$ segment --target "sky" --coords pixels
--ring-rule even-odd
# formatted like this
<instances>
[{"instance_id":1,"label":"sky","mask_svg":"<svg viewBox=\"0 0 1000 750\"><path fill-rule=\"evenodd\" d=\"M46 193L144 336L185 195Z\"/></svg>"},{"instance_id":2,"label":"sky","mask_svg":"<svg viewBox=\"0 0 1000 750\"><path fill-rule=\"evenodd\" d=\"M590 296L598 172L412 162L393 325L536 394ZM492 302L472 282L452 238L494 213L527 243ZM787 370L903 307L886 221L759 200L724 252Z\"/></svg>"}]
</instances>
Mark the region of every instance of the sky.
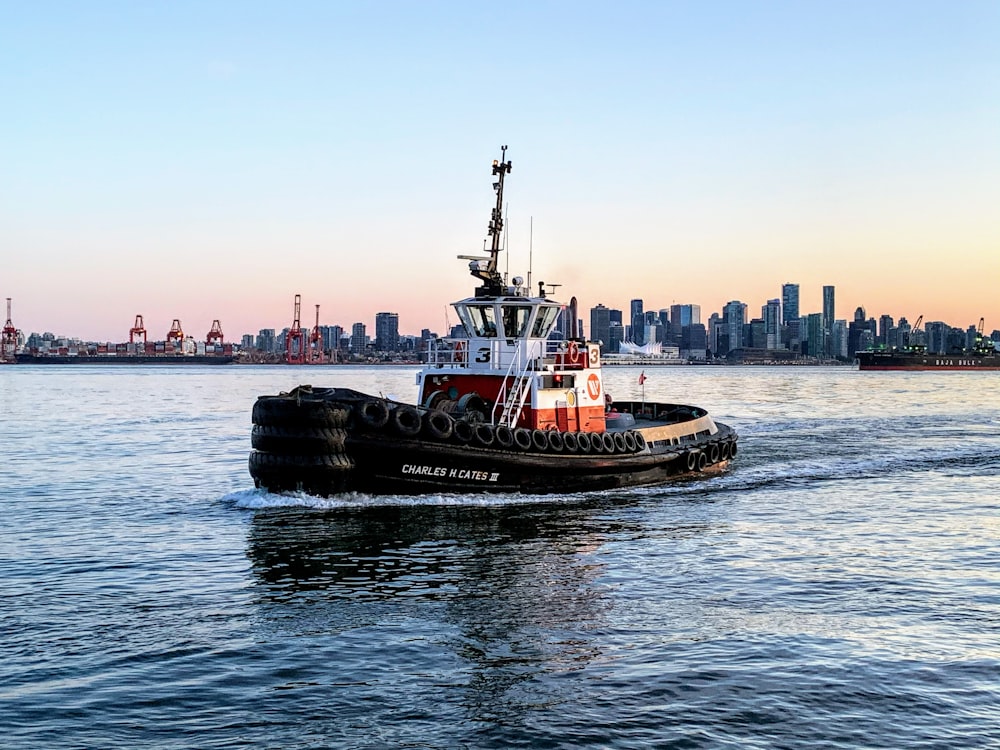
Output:
<instances>
[{"instance_id":1,"label":"sky","mask_svg":"<svg viewBox=\"0 0 1000 750\"><path fill-rule=\"evenodd\" d=\"M228 339L292 324L294 295L302 296L302 323L330 325L364 322L372 332L377 311L398 312L401 333L444 332L456 319L448 304L471 294L476 282L456 255L481 252L494 199L490 166L504 143L513 166L505 186L508 250L500 267L560 286L554 296L585 311L599 303L627 311L630 298L642 298L647 309L699 303L704 319L731 300L746 302L750 318L789 281L801 285L801 313L822 311L821 286L835 285L837 318L853 319L854 310L968 326L984 316L988 333L1000 320L1000 2L907 0L627 2L395 2L111 1L69 2L0 0L0 298L13 297L13 322L19 329L107 341L122 341L140 313L152 338L163 339L174 318L200 339L218 318Z\"/></svg>"}]
</instances>

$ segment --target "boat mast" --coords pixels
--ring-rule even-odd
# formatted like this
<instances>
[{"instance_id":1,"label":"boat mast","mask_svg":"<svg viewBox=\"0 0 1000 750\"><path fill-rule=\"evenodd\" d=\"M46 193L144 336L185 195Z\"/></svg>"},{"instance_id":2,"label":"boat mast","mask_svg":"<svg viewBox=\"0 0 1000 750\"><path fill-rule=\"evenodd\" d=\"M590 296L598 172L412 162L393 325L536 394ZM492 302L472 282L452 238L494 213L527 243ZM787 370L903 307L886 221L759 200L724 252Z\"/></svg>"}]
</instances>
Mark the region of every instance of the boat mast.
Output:
<instances>
[{"instance_id":1,"label":"boat mast","mask_svg":"<svg viewBox=\"0 0 1000 750\"><path fill-rule=\"evenodd\" d=\"M503 201L503 185L505 175L511 171L511 161L505 161L507 146L503 144L501 158L492 162L492 174L499 177L493 184L496 195L496 203L493 209L488 229L488 233L491 238L491 246L489 250L489 256L485 265L477 264L471 264L471 272L473 276L482 280L484 284L476 290L476 296L495 296L503 293L503 280L497 269L498 254L501 250L501 236L504 222L502 213Z\"/></svg>"}]
</instances>

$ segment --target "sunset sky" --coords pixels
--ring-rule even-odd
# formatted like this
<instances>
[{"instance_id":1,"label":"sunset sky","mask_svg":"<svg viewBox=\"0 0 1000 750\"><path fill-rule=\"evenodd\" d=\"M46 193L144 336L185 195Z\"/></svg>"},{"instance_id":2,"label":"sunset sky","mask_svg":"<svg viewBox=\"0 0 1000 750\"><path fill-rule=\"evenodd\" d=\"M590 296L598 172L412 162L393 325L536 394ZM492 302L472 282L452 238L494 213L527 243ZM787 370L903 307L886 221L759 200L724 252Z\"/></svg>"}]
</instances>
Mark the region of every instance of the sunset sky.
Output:
<instances>
[{"instance_id":1,"label":"sunset sky","mask_svg":"<svg viewBox=\"0 0 1000 750\"><path fill-rule=\"evenodd\" d=\"M160 340L176 317L200 339L218 317L228 338L291 324L294 294L302 294L304 324L311 326L320 303L322 324L373 323L376 311L399 312L401 333L444 332L449 302L472 293L474 281L456 255L481 251L493 198L489 165L505 143L514 168L507 181L509 272L526 276L531 248L533 279L561 284L557 298L624 309L635 296L651 310L677 303L701 304L703 318L738 298L752 315L787 282L800 283L802 313L821 311L821 286L836 286L837 317L851 319L854 309L968 326L985 316L987 332L1000 324L1000 1L668 2L183 2L0 2L0 298L12 297L16 327L98 340L123 341L137 313Z\"/></svg>"}]
</instances>

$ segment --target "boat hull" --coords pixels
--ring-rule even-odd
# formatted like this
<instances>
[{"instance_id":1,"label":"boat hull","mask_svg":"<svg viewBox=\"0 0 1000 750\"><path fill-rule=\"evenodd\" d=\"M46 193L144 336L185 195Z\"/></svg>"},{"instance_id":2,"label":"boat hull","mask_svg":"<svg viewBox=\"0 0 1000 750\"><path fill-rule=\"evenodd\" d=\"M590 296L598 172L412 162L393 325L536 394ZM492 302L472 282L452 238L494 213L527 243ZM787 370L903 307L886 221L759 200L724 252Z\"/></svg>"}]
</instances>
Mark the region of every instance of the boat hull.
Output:
<instances>
[{"instance_id":1,"label":"boat hull","mask_svg":"<svg viewBox=\"0 0 1000 750\"><path fill-rule=\"evenodd\" d=\"M989 371L1000 370L1000 355L980 354L942 355L921 353L867 351L857 353L860 371Z\"/></svg>"},{"instance_id":2,"label":"boat hull","mask_svg":"<svg viewBox=\"0 0 1000 750\"><path fill-rule=\"evenodd\" d=\"M578 434L545 432L531 435L532 443L502 445L514 436L487 425L465 426L466 432L451 429L428 432L428 410L412 425L394 414L419 414L415 406L396 404L392 419L370 406L385 403L366 395L343 391L319 405L307 399L262 397L255 406L253 447L248 466L257 486L273 491L304 491L322 497L353 491L375 494L492 493L518 493L531 494L574 493L662 484L683 477L724 471L736 452L737 435L729 426L716 424L716 432L683 445L667 445L662 441L645 443L641 429L589 435L581 441Z\"/></svg>"},{"instance_id":3,"label":"boat hull","mask_svg":"<svg viewBox=\"0 0 1000 750\"><path fill-rule=\"evenodd\" d=\"M184 365L222 365L231 364L236 358L231 355L135 355L111 356L77 356L16 354L16 364L65 365L126 365L167 365L171 366Z\"/></svg>"}]
</instances>

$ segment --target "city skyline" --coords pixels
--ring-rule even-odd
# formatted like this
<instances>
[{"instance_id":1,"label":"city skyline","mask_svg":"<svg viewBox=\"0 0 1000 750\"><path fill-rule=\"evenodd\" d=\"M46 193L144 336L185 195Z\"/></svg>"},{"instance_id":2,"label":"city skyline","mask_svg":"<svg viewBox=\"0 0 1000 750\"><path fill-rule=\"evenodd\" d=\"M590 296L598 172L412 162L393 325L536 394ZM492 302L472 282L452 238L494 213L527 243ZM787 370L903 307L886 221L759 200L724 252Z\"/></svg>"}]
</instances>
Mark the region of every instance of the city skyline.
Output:
<instances>
[{"instance_id":1,"label":"city skyline","mask_svg":"<svg viewBox=\"0 0 1000 750\"><path fill-rule=\"evenodd\" d=\"M473 289L460 255L480 250L493 198L488 170L502 143L509 145L504 268L560 285L557 298L623 306L636 297L655 307L690 301L714 311L737 298L754 307L778 296L774 278L795 278L802 287L802 310L819 310L822 285L835 285L842 312L860 307L929 321L1000 320L994 289L1000 270L1000 51L1000 6L992 2L769 3L559 3L503 9L465 4L362 6L304 0L291 8L236 3L135 5L99 1L80 5L12 4L0 33L0 85L6 94L0 141L7 144L0 190L0 296L14 299L14 323L20 329L58 332L70 322L84 340L119 340L137 313L156 331L176 319L198 333L220 318L225 331L251 332L292 319L292 295L321 306L323 322L348 326L388 308L399 314L401 331L447 330L445 307Z\"/></svg>"},{"instance_id":2,"label":"city skyline","mask_svg":"<svg viewBox=\"0 0 1000 750\"><path fill-rule=\"evenodd\" d=\"M578 300L578 311L584 323L584 332L592 341L602 338L592 332L589 315L596 309L603 310L626 331L634 327L629 313L644 308L646 316L679 308L683 314L690 314L687 308L695 308L703 325L713 316L724 317L727 307L734 304L742 306L747 324L754 318L767 321L769 308L774 307L778 310L774 323L786 324L789 309L794 310L795 320L804 321L811 315L821 315L827 336L831 335L833 321L851 322L858 308L865 310L865 320L905 320L911 325L922 317L925 324L942 323L958 330L977 325L979 318L965 322L882 310L862 304L844 308L837 306L833 318L828 320L825 310L826 299L821 300L818 311L801 305L801 285L795 282L784 282L776 286L781 294L765 300L758 306L756 302L748 302L737 297L714 310L692 301L665 305L649 302L643 298L631 297L627 305L606 305L601 301L590 305ZM332 321L319 318L320 329L341 329L345 336L372 328L376 334L365 334L373 342L380 337L379 329L396 341L403 338L419 339L423 331L428 330L439 336L446 336L458 322L457 316L451 316L448 328L423 327L413 330L401 325L399 313L381 310L367 320L354 318ZM34 328L29 330L17 325L16 318L13 322L25 338L31 334L53 334L57 337L92 342L117 342L128 338L91 338L66 331ZM248 335L255 337L263 331L272 331L279 336L292 323L263 325L256 329L229 333L223 320L226 341L236 343ZM199 330L181 322L186 336L199 340L206 338ZM302 330L311 331L317 321L314 316L300 319ZM169 326L161 337L156 328L150 327L148 336L151 341L164 339ZM821 296L834 293L837 285L823 285ZM1000 321L992 325L986 318L986 333L1000 329ZM630 330L633 341L636 334ZM558 300L568 305L568 300Z\"/></svg>"}]
</instances>

